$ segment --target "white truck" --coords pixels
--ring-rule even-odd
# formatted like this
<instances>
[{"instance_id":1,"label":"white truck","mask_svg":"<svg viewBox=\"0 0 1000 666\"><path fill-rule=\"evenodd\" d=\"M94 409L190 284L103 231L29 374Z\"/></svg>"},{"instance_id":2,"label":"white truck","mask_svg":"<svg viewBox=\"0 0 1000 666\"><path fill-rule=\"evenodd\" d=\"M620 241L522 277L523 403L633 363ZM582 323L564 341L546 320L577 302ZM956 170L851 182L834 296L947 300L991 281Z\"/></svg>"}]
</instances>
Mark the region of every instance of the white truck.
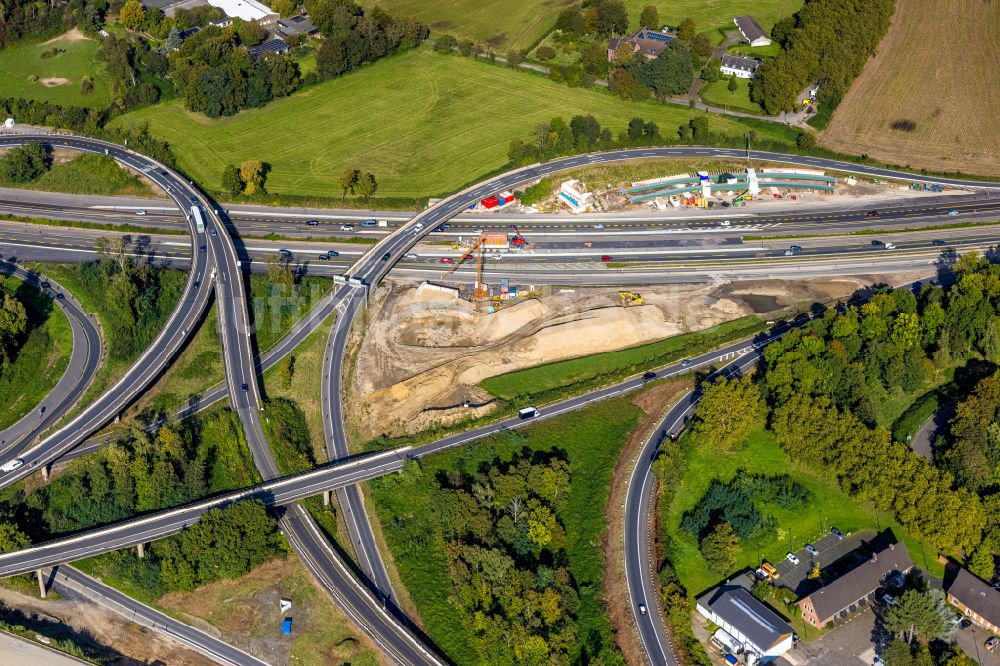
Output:
<instances>
[{"instance_id":1,"label":"white truck","mask_svg":"<svg viewBox=\"0 0 1000 666\"><path fill-rule=\"evenodd\" d=\"M538 409L534 407L527 407L519 410L518 415L520 419L525 420L537 417L539 413Z\"/></svg>"}]
</instances>

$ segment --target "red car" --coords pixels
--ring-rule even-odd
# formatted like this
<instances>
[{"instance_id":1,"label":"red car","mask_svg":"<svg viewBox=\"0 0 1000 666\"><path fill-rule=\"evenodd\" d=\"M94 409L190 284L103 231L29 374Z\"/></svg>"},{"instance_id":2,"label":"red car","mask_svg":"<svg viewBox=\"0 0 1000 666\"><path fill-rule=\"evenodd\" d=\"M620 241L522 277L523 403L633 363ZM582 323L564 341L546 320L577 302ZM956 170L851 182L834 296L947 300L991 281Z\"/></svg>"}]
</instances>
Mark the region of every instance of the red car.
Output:
<instances>
[{"instance_id":1,"label":"red car","mask_svg":"<svg viewBox=\"0 0 1000 666\"><path fill-rule=\"evenodd\" d=\"M879 213L877 210L873 210L868 212L867 217L871 218L875 218L879 217Z\"/></svg>"},{"instance_id":2,"label":"red car","mask_svg":"<svg viewBox=\"0 0 1000 666\"><path fill-rule=\"evenodd\" d=\"M608 255L604 255L600 258L602 262L610 262L614 259L610 256Z\"/></svg>"},{"instance_id":3,"label":"red car","mask_svg":"<svg viewBox=\"0 0 1000 666\"><path fill-rule=\"evenodd\" d=\"M455 260L451 258L447 257L443 257L439 259L439 263L446 264L451 264L455 263Z\"/></svg>"}]
</instances>

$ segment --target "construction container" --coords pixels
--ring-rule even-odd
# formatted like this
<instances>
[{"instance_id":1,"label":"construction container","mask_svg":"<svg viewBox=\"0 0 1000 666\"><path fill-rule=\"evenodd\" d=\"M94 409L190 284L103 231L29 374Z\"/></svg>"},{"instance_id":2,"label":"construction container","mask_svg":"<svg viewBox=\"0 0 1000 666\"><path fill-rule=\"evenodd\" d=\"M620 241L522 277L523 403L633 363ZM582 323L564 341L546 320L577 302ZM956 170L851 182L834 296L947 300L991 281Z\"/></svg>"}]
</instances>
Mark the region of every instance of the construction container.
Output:
<instances>
[{"instance_id":1,"label":"construction container","mask_svg":"<svg viewBox=\"0 0 1000 666\"><path fill-rule=\"evenodd\" d=\"M481 205L488 209L496 208L499 204L498 198L494 195L489 197L488 197L481 201Z\"/></svg>"}]
</instances>

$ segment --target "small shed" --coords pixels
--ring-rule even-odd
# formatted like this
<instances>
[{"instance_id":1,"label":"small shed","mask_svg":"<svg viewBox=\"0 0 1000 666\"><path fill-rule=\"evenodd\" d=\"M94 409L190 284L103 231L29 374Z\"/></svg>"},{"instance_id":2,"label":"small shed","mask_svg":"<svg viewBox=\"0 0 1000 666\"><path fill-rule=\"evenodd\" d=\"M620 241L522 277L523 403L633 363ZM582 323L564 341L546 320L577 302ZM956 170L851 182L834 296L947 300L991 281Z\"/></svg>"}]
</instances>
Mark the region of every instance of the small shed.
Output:
<instances>
[{"instance_id":1,"label":"small shed","mask_svg":"<svg viewBox=\"0 0 1000 666\"><path fill-rule=\"evenodd\" d=\"M283 621L281 627L281 631L283 635L290 635L292 631L292 618L286 617Z\"/></svg>"}]
</instances>

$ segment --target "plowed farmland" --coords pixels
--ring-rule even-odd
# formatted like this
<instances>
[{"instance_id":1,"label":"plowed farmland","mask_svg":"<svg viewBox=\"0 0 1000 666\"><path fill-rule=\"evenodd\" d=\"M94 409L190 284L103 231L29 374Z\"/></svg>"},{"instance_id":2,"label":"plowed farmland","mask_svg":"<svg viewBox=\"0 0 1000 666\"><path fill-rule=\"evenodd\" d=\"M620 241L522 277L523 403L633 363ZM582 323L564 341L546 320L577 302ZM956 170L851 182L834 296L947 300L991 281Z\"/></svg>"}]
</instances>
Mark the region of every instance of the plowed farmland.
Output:
<instances>
[{"instance_id":1,"label":"plowed farmland","mask_svg":"<svg viewBox=\"0 0 1000 666\"><path fill-rule=\"evenodd\" d=\"M997 29L1000 24L1000 2L988 0L954 0L944 4L930 0L898 0L892 26L875 56L852 86L819 140L822 145L848 153L865 154L898 164L927 169L989 175L1000 174L1000 48Z\"/></svg>"}]
</instances>

